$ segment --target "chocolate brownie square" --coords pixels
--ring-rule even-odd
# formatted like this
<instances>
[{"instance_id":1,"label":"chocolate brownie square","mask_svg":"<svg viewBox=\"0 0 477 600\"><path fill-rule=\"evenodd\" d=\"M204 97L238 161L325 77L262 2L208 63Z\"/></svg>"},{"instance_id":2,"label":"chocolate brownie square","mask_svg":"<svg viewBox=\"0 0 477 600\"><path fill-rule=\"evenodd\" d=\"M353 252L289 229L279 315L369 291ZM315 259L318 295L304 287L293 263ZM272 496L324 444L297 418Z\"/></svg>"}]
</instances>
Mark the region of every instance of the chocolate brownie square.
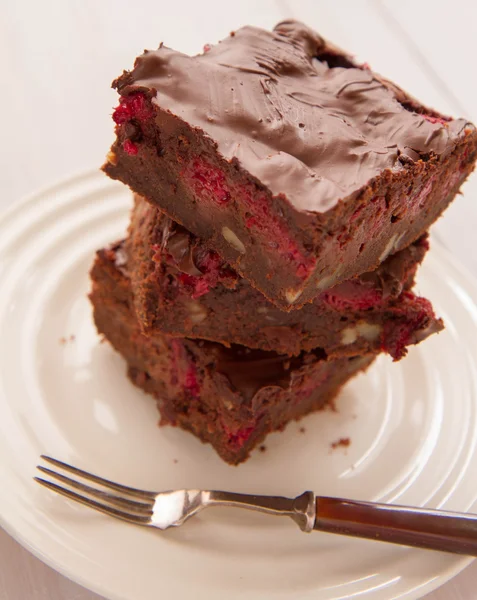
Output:
<instances>
[{"instance_id":1,"label":"chocolate brownie square","mask_svg":"<svg viewBox=\"0 0 477 600\"><path fill-rule=\"evenodd\" d=\"M237 273L203 242L140 197L136 196L126 243L136 311L142 330L148 334L160 332L177 337L201 338L228 345L237 344L287 355L295 355L321 347L329 358L386 351L395 359L403 358L410 344L415 344L443 327L441 319L436 319L430 302L411 293L416 271L428 248L427 235L385 260L376 270L323 292L300 310L285 312L276 307Z\"/></svg>"},{"instance_id":2,"label":"chocolate brownie square","mask_svg":"<svg viewBox=\"0 0 477 600\"><path fill-rule=\"evenodd\" d=\"M269 432L283 428L289 421L321 408L335 397L345 382L372 363L374 356L347 357L328 361L319 349L293 358L240 346L225 347L219 344L197 340L172 338L159 334L145 336L140 330L134 310L126 257L122 245L98 252L91 274L93 283L90 297L93 305L95 322L98 330L127 361L129 376L133 383L156 398L161 416L161 424L177 425L191 432L204 442L210 443L222 459L231 464L237 464L245 460L253 448L262 442Z\"/></svg>"},{"instance_id":3,"label":"chocolate brownie square","mask_svg":"<svg viewBox=\"0 0 477 600\"><path fill-rule=\"evenodd\" d=\"M464 119L451 119L428 108L299 22L289 21L278 24L272 32L246 26L195 57L162 46L137 58L133 71L124 72L113 84L121 98L113 115L117 136L103 168L108 175L124 182L212 247L230 266L284 311L299 308L327 289L379 266L387 257L417 240L448 206L475 165L477 133L474 126Z\"/></svg>"}]
</instances>

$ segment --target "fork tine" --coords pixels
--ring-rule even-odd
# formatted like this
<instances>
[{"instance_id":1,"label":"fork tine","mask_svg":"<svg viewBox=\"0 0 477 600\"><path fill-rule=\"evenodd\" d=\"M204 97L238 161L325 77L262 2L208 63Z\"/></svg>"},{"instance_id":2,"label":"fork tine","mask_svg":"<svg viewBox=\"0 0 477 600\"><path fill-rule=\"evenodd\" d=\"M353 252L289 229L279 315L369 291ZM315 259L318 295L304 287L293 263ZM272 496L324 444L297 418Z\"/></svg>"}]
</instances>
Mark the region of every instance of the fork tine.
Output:
<instances>
[{"instance_id":1,"label":"fork tine","mask_svg":"<svg viewBox=\"0 0 477 600\"><path fill-rule=\"evenodd\" d=\"M145 516L133 515L106 505L80 495L39 477L34 477L34 480L43 486L55 492L79 503L103 513L109 516L115 517L134 524L147 526L150 522L150 518Z\"/></svg>"},{"instance_id":2,"label":"fork tine","mask_svg":"<svg viewBox=\"0 0 477 600\"><path fill-rule=\"evenodd\" d=\"M115 491L139 498L152 500L156 497L157 493L153 492L125 486L103 478L53 458L45 455L41 455L41 458L45 461L58 467L66 471L77 475L91 482L93 482Z\"/></svg>"},{"instance_id":3,"label":"fork tine","mask_svg":"<svg viewBox=\"0 0 477 600\"><path fill-rule=\"evenodd\" d=\"M37 466L38 470L66 484L70 487L85 493L94 498L102 500L112 505L116 508L122 508L146 516L152 516L153 501L150 501L146 503L120 497L105 491L97 489L85 484L81 483L47 468L41 466Z\"/></svg>"}]
</instances>

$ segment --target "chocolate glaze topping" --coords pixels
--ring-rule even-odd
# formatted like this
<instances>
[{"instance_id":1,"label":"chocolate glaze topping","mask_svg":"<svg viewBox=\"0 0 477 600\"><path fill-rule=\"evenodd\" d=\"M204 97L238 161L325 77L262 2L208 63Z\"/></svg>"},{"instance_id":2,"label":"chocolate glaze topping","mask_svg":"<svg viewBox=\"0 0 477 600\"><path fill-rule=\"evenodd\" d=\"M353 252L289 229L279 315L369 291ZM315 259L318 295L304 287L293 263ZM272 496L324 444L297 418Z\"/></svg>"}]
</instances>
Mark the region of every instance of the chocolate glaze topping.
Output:
<instances>
[{"instance_id":1,"label":"chocolate glaze topping","mask_svg":"<svg viewBox=\"0 0 477 600\"><path fill-rule=\"evenodd\" d=\"M298 210L323 212L331 208L341 199L358 190L384 169L401 169L406 161L413 161L430 154L444 155L450 151L469 123L462 119L445 122L429 120L411 109L419 106L401 90L364 67L358 67L349 56L335 48L316 33L299 22L286 21L277 25L273 32L251 27L244 27L205 53L192 57L161 46L157 51L147 51L136 60L134 70L126 73L113 84L122 95L141 89L151 94L156 104L202 130L217 142L219 152L228 160L238 160L242 167L266 185L275 195L284 194Z\"/></svg>"},{"instance_id":2,"label":"chocolate glaze topping","mask_svg":"<svg viewBox=\"0 0 477 600\"><path fill-rule=\"evenodd\" d=\"M194 244L192 243L191 236L186 230L175 223L164 215L163 220L164 226L163 230L162 247L172 258L179 270L184 273L194 276L199 276L203 274L199 270L194 261Z\"/></svg>"},{"instance_id":3,"label":"chocolate glaze topping","mask_svg":"<svg viewBox=\"0 0 477 600\"><path fill-rule=\"evenodd\" d=\"M253 350L237 345L227 348L214 343L216 359L215 367L217 371L226 376L230 382L246 399L251 400L261 388L272 386L286 389L290 384L292 371L304 365L303 359L299 357L291 357L279 355L273 352L258 350ZM327 356L323 353L319 357L323 359Z\"/></svg>"}]
</instances>

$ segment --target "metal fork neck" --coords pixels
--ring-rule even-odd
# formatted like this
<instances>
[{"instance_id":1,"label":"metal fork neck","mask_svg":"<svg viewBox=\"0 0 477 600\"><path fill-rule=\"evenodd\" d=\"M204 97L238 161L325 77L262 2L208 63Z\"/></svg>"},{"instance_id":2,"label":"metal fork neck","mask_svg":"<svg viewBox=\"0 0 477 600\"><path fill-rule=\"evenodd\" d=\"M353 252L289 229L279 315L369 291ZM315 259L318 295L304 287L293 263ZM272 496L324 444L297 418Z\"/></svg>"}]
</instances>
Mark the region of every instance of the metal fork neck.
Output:
<instances>
[{"instance_id":1,"label":"metal fork neck","mask_svg":"<svg viewBox=\"0 0 477 600\"><path fill-rule=\"evenodd\" d=\"M277 496L253 495L219 491L203 491L202 500L204 506L224 506L244 508L269 514L281 516L288 516L296 522L302 531L307 532L311 532L314 526L316 513L315 496L313 492L309 491L303 493L295 498L288 498Z\"/></svg>"}]
</instances>

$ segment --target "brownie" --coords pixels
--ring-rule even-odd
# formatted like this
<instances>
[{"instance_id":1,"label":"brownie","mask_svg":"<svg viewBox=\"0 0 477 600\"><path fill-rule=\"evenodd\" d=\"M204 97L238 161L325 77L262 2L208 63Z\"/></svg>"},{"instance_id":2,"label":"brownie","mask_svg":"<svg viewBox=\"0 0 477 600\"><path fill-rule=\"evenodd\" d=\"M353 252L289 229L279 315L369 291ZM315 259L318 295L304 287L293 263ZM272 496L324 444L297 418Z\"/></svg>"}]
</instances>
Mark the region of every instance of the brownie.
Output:
<instances>
[{"instance_id":1,"label":"brownie","mask_svg":"<svg viewBox=\"0 0 477 600\"><path fill-rule=\"evenodd\" d=\"M210 443L224 461L235 465L245 460L253 448L262 442L267 433L282 428L290 421L322 407L334 398L344 383L353 375L367 368L373 360L374 356L360 356L327 361L320 349L292 358L281 356L277 353L252 350L236 345L229 348L211 342L166 337L158 333L148 337L141 333L133 307L131 286L123 248L117 247L98 252L91 274L93 285L90 297L94 308L94 319L98 330L127 361L129 378L135 384L156 398L161 416L161 424L177 425L191 432L204 442Z\"/></svg>"},{"instance_id":2,"label":"brownie","mask_svg":"<svg viewBox=\"0 0 477 600\"><path fill-rule=\"evenodd\" d=\"M192 57L162 46L137 58L133 70L124 72L113 84L121 96L113 115L117 136L103 169L111 177L124 182L208 244L242 276L284 311L302 307L319 293L360 274L375 269L384 259L418 239L448 206L475 165L477 135L474 125L463 119L451 119L428 108L299 22L285 21L270 32L252 27L241 28L217 45L207 46L202 54Z\"/></svg>"},{"instance_id":3,"label":"brownie","mask_svg":"<svg viewBox=\"0 0 477 600\"><path fill-rule=\"evenodd\" d=\"M414 295L410 290L414 282L414 275L428 248L427 235L385 260L376 271L364 274L320 294L313 302L296 311L284 312L271 303L200 240L136 194L126 245L134 294L136 313L143 331L147 333L160 332L174 336L206 339L229 345L233 343L293 356L320 347L331 357L386 351L397 360L405 355L407 347L442 329L442 321L435 318L430 302Z\"/></svg>"}]
</instances>

